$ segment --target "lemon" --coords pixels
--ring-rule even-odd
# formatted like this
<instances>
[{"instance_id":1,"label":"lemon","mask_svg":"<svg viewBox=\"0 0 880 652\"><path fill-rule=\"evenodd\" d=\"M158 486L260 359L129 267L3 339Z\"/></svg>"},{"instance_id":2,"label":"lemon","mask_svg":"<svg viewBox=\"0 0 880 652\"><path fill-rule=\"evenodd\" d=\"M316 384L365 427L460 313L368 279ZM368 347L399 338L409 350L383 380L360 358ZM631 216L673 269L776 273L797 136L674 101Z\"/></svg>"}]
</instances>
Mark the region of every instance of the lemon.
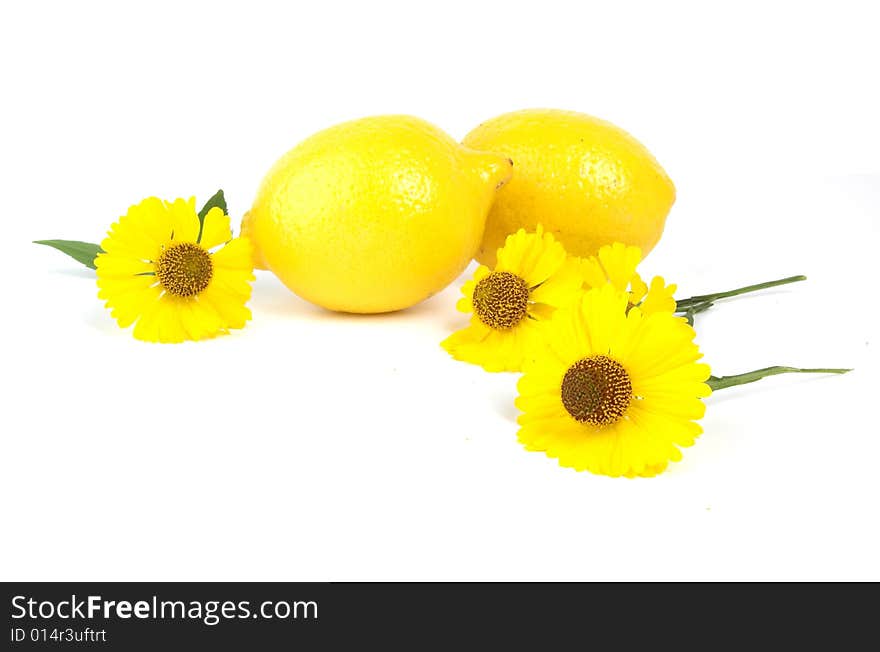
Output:
<instances>
[{"instance_id":1,"label":"lemon","mask_svg":"<svg viewBox=\"0 0 880 652\"><path fill-rule=\"evenodd\" d=\"M467 135L463 142L468 146L509 156L514 162L513 177L499 193L489 215L477 258L483 264L494 266L496 249L502 246L507 235L522 228L532 231L539 222L556 235L570 253L581 256L595 255L601 246L617 241L640 247L645 256L660 239L667 215L675 199L675 187L663 169L647 149L628 133L610 123L588 115L563 110L535 109L505 114L483 123Z\"/></svg>"},{"instance_id":2,"label":"lemon","mask_svg":"<svg viewBox=\"0 0 880 652\"><path fill-rule=\"evenodd\" d=\"M271 270L294 292L309 301L332 310L359 313L374 313L398 310L416 304L445 287L459 275L473 257L481 240L487 215L496 191L510 177L511 163L506 156L475 151L460 144L433 125L413 116L390 115L365 118L340 124L313 135L283 156L265 176L253 205L243 222L242 232L250 237L257 252L254 262Z\"/></svg>"}]
</instances>

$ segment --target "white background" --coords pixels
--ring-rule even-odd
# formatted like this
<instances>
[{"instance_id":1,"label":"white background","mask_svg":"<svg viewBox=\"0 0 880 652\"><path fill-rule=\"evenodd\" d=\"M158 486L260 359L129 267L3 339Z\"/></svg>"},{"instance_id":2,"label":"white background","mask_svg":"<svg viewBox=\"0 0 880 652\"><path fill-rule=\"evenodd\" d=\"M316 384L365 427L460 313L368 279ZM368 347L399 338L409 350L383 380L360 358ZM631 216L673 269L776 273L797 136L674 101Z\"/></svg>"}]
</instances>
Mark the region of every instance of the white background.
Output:
<instances>
[{"instance_id":1,"label":"white background","mask_svg":"<svg viewBox=\"0 0 880 652\"><path fill-rule=\"evenodd\" d=\"M580 579L880 579L877 499L880 494L875 260L880 210L879 48L871 3L600 3L498 2L142 3L5 3L0 11L0 177L2 185L2 451L0 455L0 578L98 580ZM215 341L177 346L144 345L116 327L96 297L93 274L58 253L29 243L42 237L99 241L110 223L145 195L206 197L223 186L235 223L252 201L258 182L277 157L312 132L342 120L386 112L417 114L460 138L481 121L507 111L539 105L589 112L626 128L653 150L679 190L664 238L642 269L679 283L681 297L802 272L809 282L721 305L697 322L700 344L717 374L734 373L772 364L856 367L845 377L779 377L710 398L702 437L669 472L656 479L627 481L574 473L516 443L515 375L490 375L449 358L437 343L465 319L453 310L459 282L424 304L399 314L359 318L328 313L300 301L264 272L254 285L253 322L243 331Z\"/></svg>"}]
</instances>

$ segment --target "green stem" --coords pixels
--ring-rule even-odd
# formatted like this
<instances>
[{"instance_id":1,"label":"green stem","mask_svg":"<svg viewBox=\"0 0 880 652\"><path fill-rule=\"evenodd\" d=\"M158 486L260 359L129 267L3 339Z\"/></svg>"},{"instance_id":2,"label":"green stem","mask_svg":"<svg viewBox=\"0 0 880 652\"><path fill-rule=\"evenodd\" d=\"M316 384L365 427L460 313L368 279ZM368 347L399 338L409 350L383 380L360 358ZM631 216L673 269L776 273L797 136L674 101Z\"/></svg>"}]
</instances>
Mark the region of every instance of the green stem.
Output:
<instances>
[{"instance_id":1,"label":"green stem","mask_svg":"<svg viewBox=\"0 0 880 652\"><path fill-rule=\"evenodd\" d=\"M760 290L806 280L806 276L800 275L780 279L747 286L728 291L701 295L696 295L676 302L676 312L686 312L693 306L722 299Z\"/></svg>"},{"instance_id":2,"label":"green stem","mask_svg":"<svg viewBox=\"0 0 880 652\"><path fill-rule=\"evenodd\" d=\"M769 376L788 373L813 373L842 374L853 370L852 369L838 368L812 368L806 369L783 366L773 366L735 375L717 377L711 375L707 383L713 391L744 384L752 383Z\"/></svg>"},{"instance_id":3,"label":"green stem","mask_svg":"<svg viewBox=\"0 0 880 652\"><path fill-rule=\"evenodd\" d=\"M694 304L684 311L684 315L689 325L694 326L694 316L699 313L706 311L714 305L712 301L705 301L707 302Z\"/></svg>"}]
</instances>

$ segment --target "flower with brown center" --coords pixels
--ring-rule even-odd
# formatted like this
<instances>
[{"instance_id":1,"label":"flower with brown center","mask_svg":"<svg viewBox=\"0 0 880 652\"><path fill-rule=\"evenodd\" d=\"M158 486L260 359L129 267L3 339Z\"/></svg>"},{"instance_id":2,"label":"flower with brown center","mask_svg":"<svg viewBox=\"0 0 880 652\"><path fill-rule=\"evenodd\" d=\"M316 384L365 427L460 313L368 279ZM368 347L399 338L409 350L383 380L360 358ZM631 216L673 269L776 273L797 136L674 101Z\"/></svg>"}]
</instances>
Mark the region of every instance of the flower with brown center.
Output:
<instances>
[{"instance_id":1,"label":"flower with brown center","mask_svg":"<svg viewBox=\"0 0 880 652\"><path fill-rule=\"evenodd\" d=\"M588 291L576 305L557 312L545 327L547 346L543 355L527 365L518 384L519 440L530 450L543 451L564 466L610 476L652 476L664 470L669 462L681 459L680 447L690 446L702 430L695 420L703 417L704 405L701 399L709 395L709 366L696 362L703 356L693 341L695 331L683 320L666 311L645 315L638 306L628 310L628 295L610 284Z\"/></svg>"},{"instance_id":2,"label":"flower with brown center","mask_svg":"<svg viewBox=\"0 0 880 652\"><path fill-rule=\"evenodd\" d=\"M574 301L579 294L582 281L575 261L569 258L560 243L539 225L534 233L527 233L522 229L508 237L504 247L498 250L495 271L481 265L462 289L463 297L456 305L461 312L472 313L470 325L452 334L441 344L454 358L480 365L488 371L520 371L525 360L535 356L544 345L539 325L558 308Z\"/></svg>"},{"instance_id":3,"label":"flower with brown center","mask_svg":"<svg viewBox=\"0 0 880 652\"><path fill-rule=\"evenodd\" d=\"M142 341L177 342L209 338L244 326L251 314L245 304L250 297L253 266L250 242L247 238L232 238L229 218L220 206L204 210L202 216L195 210L195 199L166 201L151 197L134 206L112 226L95 261L99 294L120 326L127 327L134 323L134 336Z\"/></svg>"}]
</instances>

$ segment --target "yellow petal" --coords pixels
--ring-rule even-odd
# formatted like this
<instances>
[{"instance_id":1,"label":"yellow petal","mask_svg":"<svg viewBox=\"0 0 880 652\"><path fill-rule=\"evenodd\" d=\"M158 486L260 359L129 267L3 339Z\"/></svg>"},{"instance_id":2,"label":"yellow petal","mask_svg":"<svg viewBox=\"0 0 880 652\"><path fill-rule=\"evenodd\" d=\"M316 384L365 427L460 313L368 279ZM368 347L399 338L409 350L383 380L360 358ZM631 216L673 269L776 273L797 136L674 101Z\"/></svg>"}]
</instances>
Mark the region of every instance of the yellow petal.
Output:
<instances>
[{"instance_id":1,"label":"yellow petal","mask_svg":"<svg viewBox=\"0 0 880 652\"><path fill-rule=\"evenodd\" d=\"M163 246L170 237L172 226L169 213L162 201L153 196L129 208L127 213L111 226L107 236L101 243L101 247L107 253L139 260L154 260Z\"/></svg>"},{"instance_id":2,"label":"yellow petal","mask_svg":"<svg viewBox=\"0 0 880 652\"><path fill-rule=\"evenodd\" d=\"M476 269L472 278L472 281L476 284L491 273L491 271L488 267L484 265L480 265Z\"/></svg>"},{"instance_id":3,"label":"yellow petal","mask_svg":"<svg viewBox=\"0 0 880 652\"><path fill-rule=\"evenodd\" d=\"M490 372L519 371L527 354L525 350L534 351L532 347L535 343L534 335L529 329L529 325L521 325L505 330L495 330L483 325L475 315L469 326L454 333L440 344L455 359L476 364Z\"/></svg>"},{"instance_id":4,"label":"yellow petal","mask_svg":"<svg viewBox=\"0 0 880 652\"><path fill-rule=\"evenodd\" d=\"M240 303L245 303L249 300L252 290L251 283L254 279L252 272L245 270L237 270L226 268L215 268L210 282L206 291L211 291L234 295L238 298Z\"/></svg>"},{"instance_id":5,"label":"yellow petal","mask_svg":"<svg viewBox=\"0 0 880 652\"><path fill-rule=\"evenodd\" d=\"M225 291L213 282L210 286L198 296L198 300L218 315L223 328L243 328L252 317L251 310L244 305L249 295L245 297L238 293Z\"/></svg>"},{"instance_id":6,"label":"yellow petal","mask_svg":"<svg viewBox=\"0 0 880 652\"><path fill-rule=\"evenodd\" d=\"M667 460L676 461L681 457L680 451L672 450L673 446L687 447L693 444L702 431L701 427L692 420L653 410L649 411L640 404L634 404L628 412L631 422L642 428L646 433L650 433L649 441L655 446L652 450L662 450L645 462L656 463L663 461L664 456ZM649 444L644 443L646 449Z\"/></svg>"},{"instance_id":7,"label":"yellow petal","mask_svg":"<svg viewBox=\"0 0 880 652\"><path fill-rule=\"evenodd\" d=\"M605 285L608 281L604 270L596 257L590 257L586 258L575 258L585 289L597 288Z\"/></svg>"},{"instance_id":8,"label":"yellow petal","mask_svg":"<svg viewBox=\"0 0 880 652\"><path fill-rule=\"evenodd\" d=\"M198 215L195 208L195 197L188 200L178 198L171 202L165 202L166 208L169 212L171 217L173 230L173 242L190 242L195 243L197 239L199 230L199 222Z\"/></svg>"},{"instance_id":9,"label":"yellow petal","mask_svg":"<svg viewBox=\"0 0 880 652\"><path fill-rule=\"evenodd\" d=\"M598 253L598 257L607 278L618 291L626 291L635 273L636 269L641 260L641 248L630 246L617 242L612 244L601 247Z\"/></svg>"},{"instance_id":10,"label":"yellow petal","mask_svg":"<svg viewBox=\"0 0 880 652\"><path fill-rule=\"evenodd\" d=\"M545 332L548 347L552 354L569 366L581 358L593 353L589 337L589 333L587 325L583 318L583 314L579 307L557 309L548 324L548 328Z\"/></svg>"},{"instance_id":11,"label":"yellow petal","mask_svg":"<svg viewBox=\"0 0 880 652\"><path fill-rule=\"evenodd\" d=\"M135 282L127 284L125 288L120 286L108 287L104 285L99 293L99 298L106 299L106 307L111 310L111 315L117 322L120 327L125 328L129 326L148 309L158 298L162 290L158 285L152 284L146 279L136 277Z\"/></svg>"},{"instance_id":12,"label":"yellow petal","mask_svg":"<svg viewBox=\"0 0 880 652\"><path fill-rule=\"evenodd\" d=\"M199 299L193 299L181 304L180 309L181 322L188 338L192 340L200 340L214 337L219 334L226 332L222 319L207 303Z\"/></svg>"},{"instance_id":13,"label":"yellow petal","mask_svg":"<svg viewBox=\"0 0 880 652\"><path fill-rule=\"evenodd\" d=\"M525 280L530 288L536 287L545 281L565 263L567 255L563 246L549 233L545 233L539 224L535 233L527 233L522 229L508 237L504 246L498 252L498 259L495 271L505 271L516 275Z\"/></svg>"},{"instance_id":14,"label":"yellow petal","mask_svg":"<svg viewBox=\"0 0 880 652\"><path fill-rule=\"evenodd\" d=\"M521 371L528 364L548 355L545 324L527 316L521 323L514 328L516 340L515 345L516 349L514 353L516 358L515 371Z\"/></svg>"},{"instance_id":15,"label":"yellow petal","mask_svg":"<svg viewBox=\"0 0 880 652\"><path fill-rule=\"evenodd\" d=\"M456 309L463 313L470 313L474 311L474 308L471 296L464 296L456 302Z\"/></svg>"},{"instance_id":16,"label":"yellow petal","mask_svg":"<svg viewBox=\"0 0 880 652\"><path fill-rule=\"evenodd\" d=\"M455 358L464 361L472 361L459 356L467 347L480 344L488 337L491 329L484 324L474 315L466 327L454 332L441 342L441 346Z\"/></svg>"},{"instance_id":17,"label":"yellow petal","mask_svg":"<svg viewBox=\"0 0 880 652\"><path fill-rule=\"evenodd\" d=\"M187 300L172 296L166 293L158 300L159 308L155 315L155 318L157 323L158 341L164 343L178 343L187 340L186 332L183 326L180 313L180 304L186 302Z\"/></svg>"},{"instance_id":18,"label":"yellow petal","mask_svg":"<svg viewBox=\"0 0 880 652\"><path fill-rule=\"evenodd\" d=\"M253 269L252 244L248 238L235 238L227 243L227 244L212 254L212 261L215 268L219 268L233 270L242 270L251 273Z\"/></svg>"},{"instance_id":19,"label":"yellow petal","mask_svg":"<svg viewBox=\"0 0 880 652\"><path fill-rule=\"evenodd\" d=\"M155 342L159 342L159 322L158 320L159 312L162 307L162 296L160 292L154 296L152 301L145 305L141 314L135 325L133 332L133 336L137 339L145 341Z\"/></svg>"},{"instance_id":20,"label":"yellow petal","mask_svg":"<svg viewBox=\"0 0 880 652\"><path fill-rule=\"evenodd\" d=\"M628 298L625 293L618 290L609 283L600 288L585 292L580 309L583 322L586 327L592 353L601 355L605 355L611 352L611 346L621 328L623 328L626 320L626 309Z\"/></svg>"},{"instance_id":21,"label":"yellow petal","mask_svg":"<svg viewBox=\"0 0 880 652\"><path fill-rule=\"evenodd\" d=\"M133 291L139 290L157 283L156 278L148 276L126 276L122 277L102 277L97 279L97 286L99 289L98 297L102 299L112 301L117 297Z\"/></svg>"},{"instance_id":22,"label":"yellow petal","mask_svg":"<svg viewBox=\"0 0 880 652\"><path fill-rule=\"evenodd\" d=\"M648 379L661 375L679 367L694 363L702 357L698 347L692 341L695 336L693 329L683 320L665 312L660 312L641 317L640 327L636 335L637 343L624 358L628 370L641 379Z\"/></svg>"},{"instance_id":23,"label":"yellow petal","mask_svg":"<svg viewBox=\"0 0 880 652\"><path fill-rule=\"evenodd\" d=\"M556 454L550 456L557 457L559 452L576 447L583 438L591 434L589 429L576 422L566 413L562 413L555 416L547 417L542 419L524 423L520 420L521 426L517 434L518 439L528 450L537 451L547 451L549 456L551 451Z\"/></svg>"},{"instance_id":24,"label":"yellow petal","mask_svg":"<svg viewBox=\"0 0 880 652\"><path fill-rule=\"evenodd\" d=\"M630 301L633 305L637 305L641 303L648 291L648 287L644 282L640 275L636 273L630 282Z\"/></svg>"},{"instance_id":25,"label":"yellow petal","mask_svg":"<svg viewBox=\"0 0 880 652\"><path fill-rule=\"evenodd\" d=\"M648 315L659 312L663 312L674 313L676 309L676 303L674 296L677 286L673 284L666 286L663 277L656 276L652 279L650 287L644 300L640 307L643 314Z\"/></svg>"},{"instance_id":26,"label":"yellow petal","mask_svg":"<svg viewBox=\"0 0 880 652\"><path fill-rule=\"evenodd\" d=\"M203 224L201 236L199 243L204 249L211 249L232 239L229 216L225 214L221 208L215 206L211 208L205 217Z\"/></svg>"},{"instance_id":27,"label":"yellow petal","mask_svg":"<svg viewBox=\"0 0 880 652\"><path fill-rule=\"evenodd\" d=\"M561 383L567 368L562 365L558 365L554 367L545 367L538 369L533 366L527 366L526 371L521 377L517 384L518 395L515 400L515 406L524 413L518 418L518 422L522 424L554 416L563 416L567 414L561 402Z\"/></svg>"},{"instance_id":28,"label":"yellow petal","mask_svg":"<svg viewBox=\"0 0 880 652\"><path fill-rule=\"evenodd\" d=\"M100 253L95 257L96 275L100 278L119 277L134 276L147 274L155 271L155 264L140 259L122 255L109 253Z\"/></svg>"},{"instance_id":29,"label":"yellow petal","mask_svg":"<svg viewBox=\"0 0 880 652\"><path fill-rule=\"evenodd\" d=\"M530 303L528 306L528 315L539 321L549 321L556 312L556 307L547 304L539 303Z\"/></svg>"},{"instance_id":30,"label":"yellow petal","mask_svg":"<svg viewBox=\"0 0 880 652\"><path fill-rule=\"evenodd\" d=\"M580 298L582 282L578 261L570 258L564 262L560 268L536 288L530 291L529 301L546 304L556 307L561 307L575 303Z\"/></svg>"}]
</instances>

